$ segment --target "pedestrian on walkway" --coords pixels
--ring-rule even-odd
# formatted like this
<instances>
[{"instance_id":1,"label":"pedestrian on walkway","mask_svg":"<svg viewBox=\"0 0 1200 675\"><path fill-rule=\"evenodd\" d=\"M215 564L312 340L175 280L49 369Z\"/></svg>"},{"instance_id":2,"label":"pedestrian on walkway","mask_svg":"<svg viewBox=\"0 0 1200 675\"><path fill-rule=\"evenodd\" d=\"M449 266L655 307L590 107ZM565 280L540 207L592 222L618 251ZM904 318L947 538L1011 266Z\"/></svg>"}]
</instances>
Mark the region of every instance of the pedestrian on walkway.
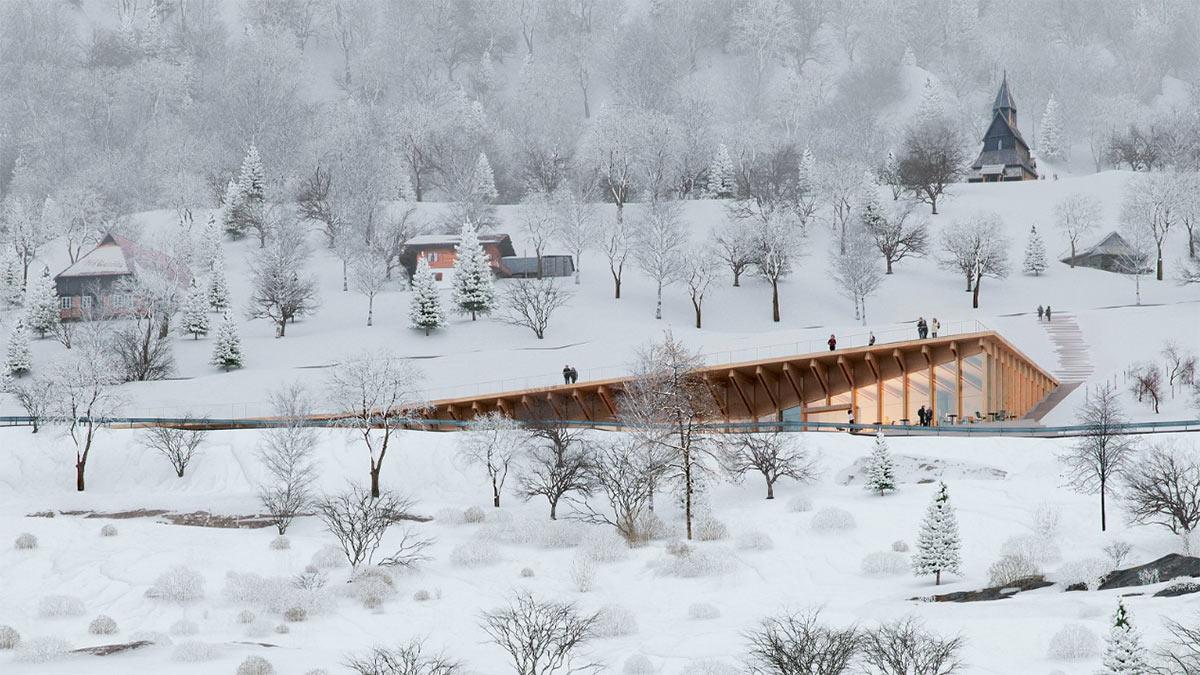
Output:
<instances>
[{"instance_id":1,"label":"pedestrian on walkway","mask_svg":"<svg viewBox=\"0 0 1200 675\"><path fill-rule=\"evenodd\" d=\"M562 372L564 384L571 384L571 367L568 365L564 365Z\"/></svg>"},{"instance_id":2,"label":"pedestrian on walkway","mask_svg":"<svg viewBox=\"0 0 1200 675\"><path fill-rule=\"evenodd\" d=\"M876 342L876 338L873 333L873 331L869 333L868 346L874 346Z\"/></svg>"},{"instance_id":3,"label":"pedestrian on walkway","mask_svg":"<svg viewBox=\"0 0 1200 675\"><path fill-rule=\"evenodd\" d=\"M1047 322L1051 322L1051 308L1048 304L1045 308L1045 317Z\"/></svg>"},{"instance_id":4,"label":"pedestrian on walkway","mask_svg":"<svg viewBox=\"0 0 1200 675\"><path fill-rule=\"evenodd\" d=\"M570 384L575 384L578 380L578 372L575 367L571 366L570 369Z\"/></svg>"},{"instance_id":5,"label":"pedestrian on walkway","mask_svg":"<svg viewBox=\"0 0 1200 675\"><path fill-rule=\"evenodd\" d=\"M933 339L938 337L938 332L940 328L940 323L936 317L934 317L930 325L932 335Z\"/></svg>"},{"instance_id":6,"label":"pedestrian on walkway","mask_svg":"<svg viewBox=\"0 0 1200 675\"><path fill-rule=\"evenodd\" d=\"M1040 305L1037 308L1037 312L1039 321L1041 321L1043 318L1045 314L1045 310L1042 305L1038 304Z\"/></svg>"},{"instance_id":7,"label":"pedestrian on walkway","mask_svg":"<svg viewBox=\"0 0 1200 675\"><path fill-rule=\"evenodd\" d=\"M917 325L918 339L925 339L927 335L927 325L925 319L921 316L918 320Z\"/></svg>"},{"instance_id":8,"label":"pedestrian on walkway","mask_svg":"<svg viewBox=\"0 0 1200 675\"><path fill-rule=\"evenodd\" d=\"M835 351L837 342L835 334L831 334L829 339L827 342L830 351Z\"/></svg>"}]
</instances>

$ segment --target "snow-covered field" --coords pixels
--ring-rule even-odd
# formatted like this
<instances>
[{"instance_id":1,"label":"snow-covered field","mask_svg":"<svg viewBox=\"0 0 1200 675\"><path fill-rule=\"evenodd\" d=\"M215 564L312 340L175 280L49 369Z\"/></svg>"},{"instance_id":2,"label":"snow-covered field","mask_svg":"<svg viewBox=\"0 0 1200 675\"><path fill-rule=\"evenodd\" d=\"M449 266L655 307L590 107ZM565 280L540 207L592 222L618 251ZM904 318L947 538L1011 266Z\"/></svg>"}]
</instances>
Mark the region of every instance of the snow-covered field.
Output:
<instances>
[{"instance_id":1,"label":"snow-covered field","mask_svg":"<svg viewBox=\"0 0 1200 675\"><path fill-rule=\"evenodd\" d=\"M692 661L737 663L746 650L744 633L766 615L821 606L826 622L864 625L912 614L941 634L964 636L965 673L1091 673L1099 660L1061 661L1046 657L1049 640L1064 624L1079 623L1103 638L1120 592L1064 592L1060 585L995 602L929 604L909 599L933 593L932 579L912 577L901 553L888 557L900 573L886 578L863 574L862 559L901 540L911 545L936 486L928 470L908 477L896 494L879 498L841 480L870 449L871 439L829 434L806 435L805 443L822 457L823 478L810 485L783 484L772 502L753 478L738 486L721 480L708 496L710 513L729 527L727 538L694 545L717 564L712 575L684 579L668 573L668 544L679 537L681 517L669 504L659 508L674 533L626 553L606 529L564 521L551 525L542 502L522 503L511 493L494 513L484 475L455 458L456 435L407 432L383 469L383 484L417 500L416 513L439 516L412 528L437 540L420 570L397 575L395 595L373 610L346 594L347 568L333 568L306 621L289 623L283 635L279 585L263 582L272 601L231 598L229 572L291 581L331 539L314 517L301 518L289 533L290 549L269 549L275 532L173 525L156 518L30 517L34 512L164 510L232 515L259 512L255 490L264 472L254 454L259 432L216 432L185 478L176 479L166 461L138 445L136 431L104 431L89 463L87 493L74 492L71 447L55 430L0 429L0 623L15 626L25 638L56 636L77 647L123 641L148 632L168 633L181 618L196 623L197 632L127 654L30 664L0 650L0 673L232 673L247 654L263 655L282 673L337 672L347 653L421 637L481 673L508 672L502 655L479 626L481 611L501 606L520 588L595 610L610 606L629 612L631 633L595 640L591 651L615 673L632 654L646 655L661 673L724 673ZM771 323L769 286L749 275L737 289L722 281L705 302L705 328L696 331L684 289L667 288L663 321L653 320L653 285L635 269L627 269L622 298L614 301L605 260L595 250L582 258L583 281L542 342L522 328L459 317L429 337L407 327L408 292L393 288L375 300L375 326L366 328L366 299L341 290L340 264L319 247L315 265L324 301L319 312L290 327L282 340L262 321L241 321L246 368L225 374L208 364L212 339L176 341L178 369L173 380L123 385L127 415L176 415L186 410L220 417L265 414L267 392L298 379L320 394L329 366L362 350L387 350L420 363L432 397L553 382L564 363L573 364L584 379L620 373L637 348L669 330L713 359L741 360L773 345L794 344L797 351L818 350L830 332L845 346L862 343L870 329L883 341L910 337L916 316L937 317L946 331L995 328L1050 371L1058 366L1046 329L1032 314L1039 303L1077 317L1095 371L1086 385L1121 379L1130 362L1153 359L1169 337L1194 350L1200 346L1200 305L1195 288L1142 279L1142 306L1134 306L1134 285L1127 277L1053 263L1047 275L1032 278L1018 273L1029 225L1038 224L1053 258L1067 247L1053 226L1052 205L1074 190L1102 200L1107 224L1095 237L1117 228L1117 209L1130 173L1110 173L1013 185L955 186L931 229L985 209L1001 214L1015 272L1005 280L985 280L980 310L972 310L958 274L938 268L932 258L903 260L868 304L868 325L855 324L851 306L828 282L829 233L815 225L808 240L809 253L781 289L783 321ZM1065 440L898 438L890 442L903 467L930 463L942 468L961 522L964 569L938 591L981 589L1007 538L1029 533L1041 505L1061 511L1057 558L1043 565L1052 579L1117 538L1133 543L1130 565L1181 550L1179 540L1151 526L1129 527L1113 506L1107 536L1099 532L1096 499L1065 490L1056 454ZM323 431L319 489L333 490L367 478L365 450L340 432ZM1189 618L1200 605L1196 595L1174 598L1130 597L1126 602L1149 644L1164 638L1160 617ZM183 605L145 597L157 577L177 564L192 568L204 577L204 598ZM249 289L247 262L255 242L224 244L234 306L244 308ZM700 201L684 205L693 238L701 240L725 218L721 203ZM1195 418L1184 394L1167 399L1160 416L1125 396L1131 418ZM858 527L839 533L818 533L810 526L816 512L835 507L851 513ZM620 560L595 562L595 588L580 593L571 570L598 550L620 553ZM52 594L78 597L83 614L52 618L39 616L39 603ZM499 207L502 227L522 250L519 207ZM113 617L121 630L116 636L89 636L87 625L99 613ZM193 640L212 646L209 662L181 661L180 645ZM139 214L147 238L168 228L174 213ZM34 344L34 368L53 361L63 347L44 339ZM1044 423L1070 422L1085 387L1045 418ZM449 516L476 505L489 513L484 523L462 525ZM774 547L755 551L738 545L756 531L768 535ZM17 551L10 543L25 531L37 535L39 548ZM688 618L693 604L710 603L720 615L706 620ZM1182 233L1171 233L1168 275L1183 247ZM65 266L62 252L50 245L45 262L53 271ZM464 553L495 558L475 567L455 563ZM812 501L812 510L795 513L789 505L798 494ZM100 537L104 524L116 525L117 537ZM238 623L243 609L258 615L254 622Z\"/></svg>"},{"instance_id":2,"label":"snow-covered field","mask_svg":"<svg viewBox=\"0 0 1200 675\"><path fill-rule=\"evenodd\" d=\"M27 517L41 510L119 511L143 508L252 514L258 508L253 492L262 470L252 458L257 432L218 433L185 478L177 479L163 459L133 444L130 432L106 432L99 441L87 493L75 494L67 449L51 435L3 429L0 465L0 623L17 627L25 639L53 635L77 647L125 641L143 632L167 633L185 617L199 628L195 635L170 635L172 642L110 657L76 656L40 665L16 662L11 652L0 652L0 669L7 673L149 672L231 673L248 654L262 654L281 673L302 673L318 667L336 673L345 654L417 637L467 663L475 673L505 673L504 657L479 628L480 611L501 606L518 590L574 602L589 612L613 605L629 613L628 634L596 640L591 652L617 672L630 655L645 654L661 673L726 671L688 669L701 659L736 664L746 649L743 633L768 614L820 606L828 623L872 625L881 620L916 614L938 633L964 635L967 673L1091 673L1099 660L1062 661L1046 658L1050 638L1065 624L1079 623L1103 637L1120 592L1065 592L1058 586L1021 594L1010 600L958 604L911 601L935 591L931 577L865 575L862 558L902 540L912 545L935 484L912 482L930 475L902 473L899 492L882 498L839 480L856 459L870 452L871 439L828 434L808 434L804 442L821 456L822 478L811 486L780 485L775 501L766 501L761 483L720 484L710 493L710 513L729 527L727 538L693 545L717 562L711 575L685 579L666 573L667 546L681 528L676 509L659 507L676 534L624 552L603 528L561 521L551 528L543 502L522 503L509 494L499 512L491 509L486 477L455 460L455 435L408 432L382 472L384 485L416 498L416 513L439 516L412 528L436 539L429 561L417 571L396 575L396 595L372 610L344 593L347 567L329 570L329 582L306 621L286 623L274 597L257 602L230 598L229 573L288 579L300 574L318 550L334 542L312 518L302 518L289 533L290 550L272 550L273 529L239 530L172 525L152 518ZM982 588L1006 538L1031 532L1037 508L1060 511L1059 558L1044 565L1050 577L1084 558L1102 558L1101 546L1118 538L1134 544L1130 560L1139 563L1178 549L1178 540L1155 528L1111 525L1107 537L1098 532L1096 500L1059 489L1058 440L893 439L890 446L897 457L937 458L958 512L963 543L963 575L948 577L937 592ZM366 474L363 450L337 432L325 432L321 449L320 488L335 489ZM1176 598L1129 597L1125 601L1149 643L1163 637L1159 617L1189 618L1200 605L1195 595ZM179 564L204 576L204 598L184 605L145 597L158 575ZM839 507L851 513L858 526L842 532L815 532L811 524L817 511ZM39 602L56 593L79 598L82 615L50 618L39 617ZM618 560L595 562L594 589L580 593L570 573L575 560L617 554ZM212 661L193 663L175 660L189 640L214 644ZM113 617L121 631L115 636L89 636L86 626L98 613ZM448 523L446 509L458 512L475 505L489 514L482 524ZM747 550L740 542L756 531L770 538L770 550ZM688 618L691 605L711 604L720 615L707 621ZM29 531L40 541L36 550L15 550L7 543ZM454 563L456 549L484 557L476 567ZM811 511L793 512L793 497L811 499ZM258 617L250 624L238 623L238 614L248 608ZM118 536L100 537L104 524L116 525ZM273 628L285 622L290 632L278 635ZM433 599L413 600L424 589Z\"/></svg>"}]
</instances>

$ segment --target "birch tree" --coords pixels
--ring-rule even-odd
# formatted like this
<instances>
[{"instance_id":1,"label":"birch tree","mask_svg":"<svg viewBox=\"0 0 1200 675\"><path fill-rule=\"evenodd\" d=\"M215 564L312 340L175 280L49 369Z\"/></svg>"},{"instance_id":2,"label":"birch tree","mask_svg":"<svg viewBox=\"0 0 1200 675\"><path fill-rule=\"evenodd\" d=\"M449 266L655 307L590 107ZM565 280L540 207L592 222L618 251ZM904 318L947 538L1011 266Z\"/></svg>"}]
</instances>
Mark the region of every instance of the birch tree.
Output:
<instances>
[{"instance_id":1,"label":"birch tree","mask_svg":"<svg viewBox=\"0 0 1200 675\"><path fill-rule=\"evenodd\" d=\"M655 319L662 319L662 299L663 289L679 280L682 272L682 254L687 238L679 213L679 206L673 202L659 202L651 205L645 217L639 220L636 227L638 234L634 254L638 267L656 284L656 296Z\"/></svg>"}]
</instances>

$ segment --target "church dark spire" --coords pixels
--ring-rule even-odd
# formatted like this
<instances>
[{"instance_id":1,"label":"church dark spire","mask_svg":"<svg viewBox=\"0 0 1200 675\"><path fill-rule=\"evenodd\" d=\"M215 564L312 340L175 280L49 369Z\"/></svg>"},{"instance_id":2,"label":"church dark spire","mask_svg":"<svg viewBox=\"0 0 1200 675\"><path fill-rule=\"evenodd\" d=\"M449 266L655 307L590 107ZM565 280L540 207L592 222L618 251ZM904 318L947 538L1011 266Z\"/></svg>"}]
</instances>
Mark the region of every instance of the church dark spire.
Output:
<instances>
[{"instance_id":1,"label":"church dark spire","mask_svg":"<svg viewBox=\"0 0 1200 675\"><path fill-rule=\"evenodd\" d=\"M1017 108L1014 100L1010 92L1007 80L1007 74L1005 70L1000 89L995 100L993 107L993 114L1001 114L1008 120L1009 124L1016 126L1017 122L1016 120Z\"/></svg>"}]
</instances>

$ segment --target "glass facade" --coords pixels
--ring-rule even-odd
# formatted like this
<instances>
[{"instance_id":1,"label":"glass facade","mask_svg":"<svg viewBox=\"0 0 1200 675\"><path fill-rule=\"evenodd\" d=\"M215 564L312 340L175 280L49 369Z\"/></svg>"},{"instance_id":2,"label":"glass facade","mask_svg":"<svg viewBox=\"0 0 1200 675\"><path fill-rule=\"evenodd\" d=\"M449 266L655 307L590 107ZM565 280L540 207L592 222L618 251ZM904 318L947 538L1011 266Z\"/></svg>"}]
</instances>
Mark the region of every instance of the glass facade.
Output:
<instances>
[{"instance_id":1,"label":"glass facade","mask_svg":"<svg viewBox=\"0 0 1200 675\"><path fill-rule=\"evenodd\" d=\"M961 378L957 360L935 365L932 370L935 385L930 390L930 368L910 369L907 378L908 405L905 409L905 376L900 374L884 379L882 390L882 415L880 415L879 388L876 382L858 383L854 397L847 391L831 396L830 403L835 406L856 405L855 420L862 424L903 424L905 419L912 425L918 424L917 412L920 407L934 405L936 412L935 424L950 424L952 414L955 423L968 423L988 420L990 412L997 412L1002 406L998 399L989 403L987 391L989 382L987 355L981 353L961 358ZM844 409L808 413L807 421L815 422L845 422L848 416ZM782 411L784 421L802 421L800 408L794 407ZM825 408L826 400L809 401L809 408ZM961 385L961 410L960 405L960 381Z\"/></svg>"}]
</instances>

